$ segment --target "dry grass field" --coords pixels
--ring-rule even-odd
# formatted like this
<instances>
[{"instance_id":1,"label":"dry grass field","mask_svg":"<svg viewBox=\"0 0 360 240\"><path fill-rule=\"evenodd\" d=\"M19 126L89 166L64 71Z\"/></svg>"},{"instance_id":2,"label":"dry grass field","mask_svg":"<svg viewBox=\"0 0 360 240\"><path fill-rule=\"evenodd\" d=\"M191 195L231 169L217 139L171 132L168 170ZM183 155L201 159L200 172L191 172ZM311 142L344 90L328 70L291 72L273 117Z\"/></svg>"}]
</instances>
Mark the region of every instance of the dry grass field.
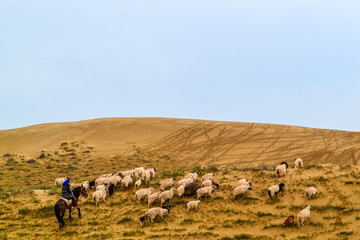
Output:
<instances>
[{"instance_id":1,"label":"dry grass field","mask_svg":"<svg viewBox=\"0 0 360 240\"><path fill-rule=\"evenodd\" d=\"M360 133L277 125L152 118L116 119L100 119L70 123L45 124L10 130L0 131L0 239L224 239L360 239L360 173L358 167L360 148ZM139 218L148 208L146 203L136 204L134 195L134 186L127 190L117 188L114 195L96 207L91 197L92 189L87 199L80 196L81 220L73 210L73 219L63 218L68 225L60 230L52 208L60 197L60 190L53 185L56 177L70 176L73 188L86 180L92 180L102 174L139 167L156 167L158 176L147 184L158 190L157 183L162 179L173 177L180 179L188 172L197 169L203 173L215 172L214 181L221 185L212 196L202 200L197 211L187 212L186 203L196 197L174 198L171 213L163 219L140 227ZM299 229L296 225L286 228L281 225L287 215L295 215L308 205L312 205L311 220ZM233 200L231 187L242 177L253 180L253 189L244 197ZM266 191L269 186L285 182L285 194L271 201ZM290 164L290 172L284 177L276 178L273 170L282 160ZM315 199L307 200L303 189L309 186L315 186L320 192ZM294 169L295 157L302 157L305 166L301 169Z\"/></svg>"}]
</instances>

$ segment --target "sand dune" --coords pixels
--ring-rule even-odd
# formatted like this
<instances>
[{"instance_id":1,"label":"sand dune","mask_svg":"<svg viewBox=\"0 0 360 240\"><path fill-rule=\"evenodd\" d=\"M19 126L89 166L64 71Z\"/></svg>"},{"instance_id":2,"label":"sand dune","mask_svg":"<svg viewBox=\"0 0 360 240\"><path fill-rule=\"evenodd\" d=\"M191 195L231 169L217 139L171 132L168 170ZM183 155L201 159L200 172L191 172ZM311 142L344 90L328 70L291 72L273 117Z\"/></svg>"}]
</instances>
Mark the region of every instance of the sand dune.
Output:
<instances>
[{"instance_id":1,"label":"sand dune","mask_svg":"<svg viewBox=\"0 0 360 240\"><path fill-rule=\"evenodd\" d=\"M273 162L300 157L315 162L329 162L358 164L360 147L360 133L334 130L318 129L281 125L250 123L211 121L180 119L152 118L108 118L76 122L56 123L36 125L22 128L0 131L0 154L9 153L19 153L26 154L37 153L42 150L48 151L57 149L60 143L66 141L84 142L97 148L99 154L104 153L109 155L124 151L130 146L137 145L151 152L168 154L185 164L209 164L213 163L228 165L244 163Z\"/></svg>"}]
</instances>

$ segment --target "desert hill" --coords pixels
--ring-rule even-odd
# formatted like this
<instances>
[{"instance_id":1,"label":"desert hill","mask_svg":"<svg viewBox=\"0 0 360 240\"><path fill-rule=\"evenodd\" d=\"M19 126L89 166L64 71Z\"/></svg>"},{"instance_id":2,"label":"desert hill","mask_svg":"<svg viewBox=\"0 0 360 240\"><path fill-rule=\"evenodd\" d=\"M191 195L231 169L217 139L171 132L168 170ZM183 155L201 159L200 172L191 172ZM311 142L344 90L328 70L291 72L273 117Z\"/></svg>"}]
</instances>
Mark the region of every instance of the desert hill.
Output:
<instances>
[{"instance_id":1,"label":"desert hill","mask_svg":"<svg viewBox=\"0 0 360 240\"><path fill-rule=\"evenodd\" d=\"M327 163L331 162L344 164L345 163L358 164L360 149L360 133L334 130L319 129L281 125L252 123L210 121L181 119L150 118L107 118L74 122L42 124L16 129L0 131L0 154L11 153L17 153L25 155L37 155L42 150L49 151L56 150L61 142L81 142L95 147L99 156L109 156L130 153L134 145L154 153L167 155L185 165L208 164L229 165L245 163L277 162L300 157L315 162Z\"/></svg>"},{"instance_id":2,"label":"desert hill","mask_svg":"<svg viewBox=\"0 0 360 240\"><path fill-rule=\"evenodd\" d=\"M111 118L65 123L44 124L11 130L0 131L0 239L187 239L210 239L225 240L250 239L358 239L360 226L360 182L359 161L360 133L280 125L157 118ZM135 201L134 195L137 190L132 183L129 188L117 187L113 196L96 206L92 197L94 190L89 190L87 197L81 196L79 200L82 216L78 218L77 211L72 212L73 219L69 219L68 211L64 218L67 226L60 230L54 214L54 206L61 195L61 190L53 183L57 177L70 176L72 188L108 173L132 169L140 166L157 168L156 177L140 188L153 187L158 192L161 179L173 178L181 179L189 172L199 171L200 175L210 172L214 173L214 181L219 183L219 188L213 191L213 195L202 199L198 210L187 212L186 203L197 198L175 196L172 201L174 207L168 217L140 226L139 219L149 208L145 200L140 204ZM313 207L310 221L300 228L295 225L284 227L282 223L287 216L294 215L309 204ZM245 196L234 199L232 186L241 178L252 179L252 189ZM271 201L267 193L267 187L281 182L285 183L285 194ZM285 176L279 178L274 175L275 166L285 159L289 164L289 170ZM320 191L314 199L308 199L304 193L305 188L314 186ZM304 161L304 168L294 169L294 157L301 157ZM161 206L158 201L150 207Z\"/></svg>"}]
</instances>

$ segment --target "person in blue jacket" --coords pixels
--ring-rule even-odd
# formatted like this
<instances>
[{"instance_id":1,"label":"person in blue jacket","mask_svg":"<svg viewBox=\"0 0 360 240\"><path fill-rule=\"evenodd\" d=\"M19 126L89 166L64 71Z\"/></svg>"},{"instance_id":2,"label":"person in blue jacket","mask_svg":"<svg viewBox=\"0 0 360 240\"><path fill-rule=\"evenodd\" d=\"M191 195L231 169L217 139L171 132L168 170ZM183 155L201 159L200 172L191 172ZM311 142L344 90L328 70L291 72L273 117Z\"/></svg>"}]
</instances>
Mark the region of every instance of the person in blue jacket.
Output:
<instances>
[{"instance_id":1,"label":"person in blue jacket","mask_svg":"<svg viewBox=\"0 0 360 240\"><path fill-rule=\"evenodd\" d=\"M65 180L62 186L62 191L61 193L63 198L70 199L72 200L73 207L78 208L77 203L76 204L75 198L70 188L70 186L69 181L70 183L70 178L69 178Z\"/></svg>"}]
</instances>

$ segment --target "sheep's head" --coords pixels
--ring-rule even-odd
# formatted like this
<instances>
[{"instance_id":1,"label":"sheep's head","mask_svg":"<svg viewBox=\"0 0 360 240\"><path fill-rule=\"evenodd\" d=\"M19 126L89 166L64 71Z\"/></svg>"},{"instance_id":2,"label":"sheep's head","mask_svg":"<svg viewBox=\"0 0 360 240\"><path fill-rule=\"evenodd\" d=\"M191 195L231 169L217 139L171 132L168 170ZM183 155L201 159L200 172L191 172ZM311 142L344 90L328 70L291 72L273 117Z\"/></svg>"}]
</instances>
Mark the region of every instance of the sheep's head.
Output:
<instances>
[{"instance_id":1,"label":"sheep's head","mask_svg":"<svg viewBox=\"0 0 360 240\"><path fill-rule=\"evenodd\" d=\"M309 205L309 206L306 207L309 209L313 208Z\"/></svg>"},{"instance_id":2,"label":"sheep's head","mask_svg":"<svg viewBox=\"0 0 360 240\"><path fill-rule=\"evenodd\" d=\"M280 190L285 187L285 184L284 183L280 183L279 186Z\"/></svg>"}]
</instances>

